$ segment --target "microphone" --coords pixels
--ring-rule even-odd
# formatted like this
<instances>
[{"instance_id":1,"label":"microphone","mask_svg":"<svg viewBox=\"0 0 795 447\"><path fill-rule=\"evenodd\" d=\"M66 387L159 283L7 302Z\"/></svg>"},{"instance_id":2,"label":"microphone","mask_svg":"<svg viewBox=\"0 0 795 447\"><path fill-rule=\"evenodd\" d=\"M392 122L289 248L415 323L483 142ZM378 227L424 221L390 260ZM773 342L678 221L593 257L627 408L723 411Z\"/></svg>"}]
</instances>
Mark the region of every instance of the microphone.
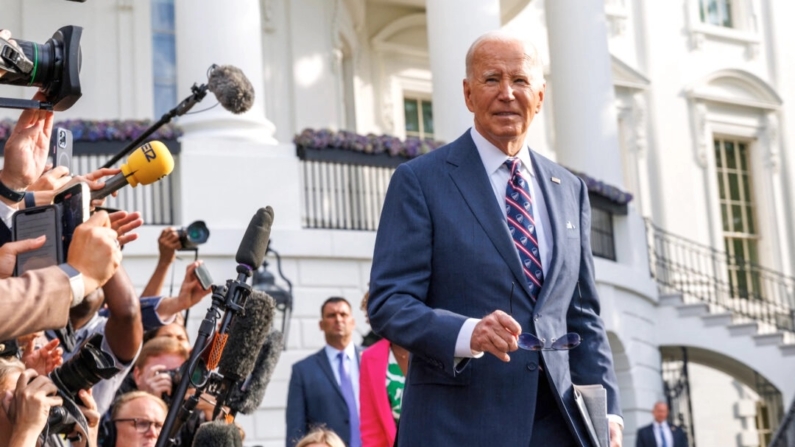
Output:
<instances>
[{"instance_id":1,"label":"microphone","mask_svg":"<svg viewBox=\"0 0 795 447\"><path fill-rule=\"evenodd\" d=\"M227 424L222 421L214 421L212 422L207 422L199 426L195 434L192 447L242 447L242 440L240 432L237 426Z\"/></svg>"},{"instance_id":2,"label":"microphone","mask_svg":"<svg viewBox=\"0 0 795 447\"><path fill-rule=\"evenodd\" d=\"M91 200L102 199L127 185L135 187L139 184L147 185L155 182L170 174L174 167L174 161L172 155L163 143L158 141L151 141L139 147L128 157L127 162L121 166L121 172L115 175L108 180L103 188L91 192Z\"/></svg>"},{"instance_id":3,"label":"microphone","mask_svg":"<svg viewBox=\"0 0 795 447\"><path fill-rule=\"evenodd\" d=\"M241 413L246 415L251 414L259 407L262 402L267 387L280 357L283 347L283 334L278 331L269 333L257 358L253 371L241 386L232 390L227 405L231 410L233 415L237 413Z\"/></svg>"},{"instance_id":4,"label":"microphone","mask_svg":"<svg viewBox=\"0 0 795 447\"><path fill-rule=\"evenodd\" d=\"M207 86L208 88L216 97L221 106L234 114L240 114L246 112L252 107L255 96L254 89L251 83L239 68L230 65L218 66L214 65L211 69Z\"/></svg>"},{"instance_id":5,"label":"microphone","mask_svg":"<svg viewBox=\"0 0 795 447\"><path fill-rule=\"evenodd\" d=\"M235 257L236 263L246 266L252 271L258 268L263 262L267 248L274 215L273 209L269 206L265 208L260 208L252 218L241 241L240 245Z\"/></svg>"},{"instance_id":6,"label":"microphone","mask_svg":"<svg viewBox=\"0 0 795 447\"><path fill-rule=\"evenodd\" d=\"M252 371L258 355L271 328L275 310L275 304L272 298L263 292L254 290L248 298L245 305L245 315L238 315L232 322L229 332L229 336L219 362L218 371L224 378L225 382L238 381L247 377Z\"/></svg>"}]
</instances>

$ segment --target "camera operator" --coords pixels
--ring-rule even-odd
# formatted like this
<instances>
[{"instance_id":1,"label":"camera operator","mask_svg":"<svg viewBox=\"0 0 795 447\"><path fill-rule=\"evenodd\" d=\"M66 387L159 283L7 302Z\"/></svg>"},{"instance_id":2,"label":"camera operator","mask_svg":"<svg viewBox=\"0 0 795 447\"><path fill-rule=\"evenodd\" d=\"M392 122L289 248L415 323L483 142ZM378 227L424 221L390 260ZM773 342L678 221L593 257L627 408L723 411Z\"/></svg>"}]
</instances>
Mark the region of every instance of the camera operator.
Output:
<instances>
[{"instance_id":1,"label":"camera operator","mask_svg":"<svg viewBox=\"0 0 795 447\"><path fill-rule=\"evenodd\" d=\"M62 405L62 399L56 395L57 389L54 383L46 376L40 375L32 369L25 370L23 363L14 358L1 358L0 363L0 447L35 447L47 421L50 408ZM96 445L99 425L99 415L90 392L81 389L79 395L85 406L80 408L87 421L89 429L90 445Z\"/></svg>"}]
</instances>

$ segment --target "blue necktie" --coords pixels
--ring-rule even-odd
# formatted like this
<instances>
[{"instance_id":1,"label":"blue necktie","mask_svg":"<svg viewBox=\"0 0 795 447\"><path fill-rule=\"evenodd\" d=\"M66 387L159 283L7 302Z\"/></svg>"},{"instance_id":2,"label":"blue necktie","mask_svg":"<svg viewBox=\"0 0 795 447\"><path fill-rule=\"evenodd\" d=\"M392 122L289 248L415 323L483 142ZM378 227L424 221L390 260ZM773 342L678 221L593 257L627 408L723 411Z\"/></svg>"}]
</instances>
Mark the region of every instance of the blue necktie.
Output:
<instances>
[{"instance_id":1,"label":"blue necktie","mask_svg":"<svg viewBox=\"0 0 795 447\"><path fill-rule=\"evenodd\" d=\"M345 357L344 351L338 354L339 363L338 366L341 390L349 411L350 427L350 447L361 447L360 430L359 418L353 385L349 374L346 370L344 365Z\"/></svg>"},{"instance_id":2,"label":"blue necktie","mask_svg":"<svg viewBox=\"0 0 795 447\"><path fill-rule=\"evenodd\" d=\"M661 447L669 447L667 446L666 437L665 439L663 428L661 424L658 425L658 426L661 442Z\"/></svg>"},{"instance_id":3,"label":"blue necktie","mask_svg":"<svg viewBox=\"0 0 795 447\"><path fill-rule=\"evenodd\" d=\"M507 223L522 264L523 271L526 278L533 303L537 300L544 278L539 249L532 206L533 202L531 195L528 181L522 177L520 168L521 162L517 157L504 162L512 174L506 188L506 213Z\"/></svg>"}]
</instances>

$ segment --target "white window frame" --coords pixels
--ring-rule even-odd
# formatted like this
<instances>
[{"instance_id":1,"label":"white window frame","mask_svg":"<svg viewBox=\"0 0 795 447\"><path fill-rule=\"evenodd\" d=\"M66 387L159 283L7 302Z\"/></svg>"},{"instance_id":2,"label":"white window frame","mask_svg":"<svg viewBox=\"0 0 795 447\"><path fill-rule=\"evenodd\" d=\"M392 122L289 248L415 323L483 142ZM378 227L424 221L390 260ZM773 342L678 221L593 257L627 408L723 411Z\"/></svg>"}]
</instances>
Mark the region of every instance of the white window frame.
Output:
<instances>
[{"instance_id":1,"label":"white window frame","mask_svg":"<svg viewBox=\"0 0 795 447\"><path fill-rule=\"evenodd\" d=\"M701 21L701 5L703 0L688 0L688 23L692 50L703 50L707 41L714 41L729 42L746 47L746 56L750 59L754 59L759 55L761 38L757 18L759 5L757 5L758 0L729 0L731 4L732 28L709 24Z\"/></svg>"}]
</instances>

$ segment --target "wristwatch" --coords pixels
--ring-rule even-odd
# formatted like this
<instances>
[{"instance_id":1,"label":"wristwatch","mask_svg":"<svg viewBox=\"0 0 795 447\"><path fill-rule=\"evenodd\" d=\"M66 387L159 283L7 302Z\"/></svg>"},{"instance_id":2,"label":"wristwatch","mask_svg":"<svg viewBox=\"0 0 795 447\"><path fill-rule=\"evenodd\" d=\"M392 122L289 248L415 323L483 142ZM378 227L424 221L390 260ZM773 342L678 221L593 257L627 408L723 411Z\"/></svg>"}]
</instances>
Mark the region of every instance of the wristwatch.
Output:
<instances>
[{"instance_id":1,"label":"wristwatch","mask_svg":"<svg viewBox=\"0 0 795 447\"><path fill-rule=\"evenodd\" d=\"M72 295L71 307L75 307L82 302L85 296L85 286L82 274L68 263L63 263L58 265L59 268L66 273L69 278Z\"/></svg>"},{"instance_id":2,"label":"wristwatch","mask_svg":"<svg viewBox=\"0 0 795 447\"><path fill-rule=\"evenodd\" d=\"M0 180L0 196L4 197L16 203L20 202L24 199L25 195L25 191L16 191L9 188Z\"/></svg>"}]
</instances>

